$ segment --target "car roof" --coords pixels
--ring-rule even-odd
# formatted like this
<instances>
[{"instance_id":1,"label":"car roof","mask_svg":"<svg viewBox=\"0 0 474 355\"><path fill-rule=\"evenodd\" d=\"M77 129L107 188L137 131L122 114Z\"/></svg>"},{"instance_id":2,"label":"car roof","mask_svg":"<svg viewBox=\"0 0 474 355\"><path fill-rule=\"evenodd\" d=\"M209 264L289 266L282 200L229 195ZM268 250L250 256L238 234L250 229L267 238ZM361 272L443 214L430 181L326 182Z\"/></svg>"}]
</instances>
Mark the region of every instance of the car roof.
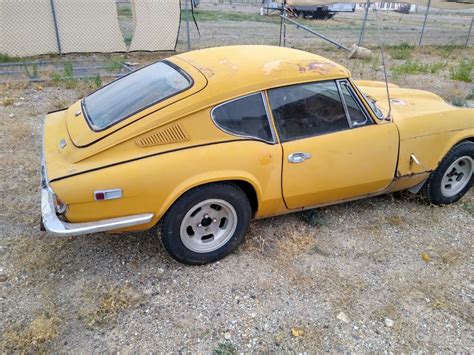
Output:
<instances>
[{"instance_id":1,"label":"car roof","mask_svg":"<svg viewBox=\"0 0 474 355\"><path fill-rule=\"evenodd\" d=\"M202 72L208 82L207 91L211 90L229 97L254 91L301 82L307 82L350 77L350 73L346 68L326 58L307 52L284 47L257 45L240 45L238 46L224 46L187 52L175 56L169 59L178 58L177 64L182 60L192 65Z\"/></svg>"}]
</instances>

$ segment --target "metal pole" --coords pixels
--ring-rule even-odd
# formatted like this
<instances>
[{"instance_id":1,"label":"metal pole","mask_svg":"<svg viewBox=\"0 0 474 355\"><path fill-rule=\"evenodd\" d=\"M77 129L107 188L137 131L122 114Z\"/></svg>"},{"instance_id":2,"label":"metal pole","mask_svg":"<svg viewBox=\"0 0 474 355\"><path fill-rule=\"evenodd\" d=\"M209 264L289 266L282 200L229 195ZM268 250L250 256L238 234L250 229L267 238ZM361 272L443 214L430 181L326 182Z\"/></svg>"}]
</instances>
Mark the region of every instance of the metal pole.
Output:
<instances>
[{"instance_id":1,"label":"metal pole","mask_svg":"<svg viewBox=\"0 0 474 355\"><path fill-rule=\"evenodd\" d=\"M469 41L473 25L474 20L474 16L473 18L472 16L471 21L468 33L465 44L465 46L468 46Z\"/></svg>"},{"instance_id":2,"label":"metal pole","mask_svg":"<svg viewBox=\"0 0 474 355\"><path fill-rule=\"evenodd\" d=\"M190 0L184 0L185 2L185 11L186 13L185 18L186 22L187 40L187 50L190 51L191 49L190 29L189 18L189 12L188 1Z\"/></svg>"},{"instance_id":3,"label":"metal pole","mask_svg":"<svg viewBox=\"0 0 474 355\"><path fill-rule=\"evenodd\" d=\"M50 0L51 12L52 12L54 28L57 42L58 52L60 56L62 53L61 45L58 27L56 14L55 9L54 0Z\"/></svg>"},{"instance_id":4,"label":"metal pole","mask_svg":"<svg viewBox=\"0 0 474 355\"><path fill-rule=\"evenodd\" d=\"M361 45L363 40L366 23L370 6L370 0L367 0L365 12L363 21L362 25L359 39L358 44L359 47Z\"/></svg>"},{"instance_id":5,"label":"metal pole","mask_svg":"<svg viewBox=\"0 0 474 355\"><path fill-rule=\"evenodd\" d=\"M342 48L348 51L351 49L339 43L334 41L315 31L295 21L281 15L279 16L284 20L296 25L297 28L301 28L333 44L339 48Z\"/></svg>"},{"instance_id":6,"label":"metal pole","mask_svg":"<svg viewBox=\"0 0 474 355\"><path fill-rule=\"evenodd\" d=\"M431 3L431 0L428 0L427 8L425 14L422 30L420 36L419 42L418 45L421 46L423 37L426 24L429 11Z\"/></svg>"},{"instance_id":7,"label":"metal pole","mask_svg":"<svg viewBox=\"0 0 474 355\"><path fill-rule=\"evenodd\" d=\"M287 22L283 21L283 46L286 47L286 23Z\"/></svg>"},{"instance_id":8,"label":"metal pole","mask_svg":"<svg viewBox=\"0 0 474 355\"><path fill-rule=\"evenodd\" d=\"M284 16L285 6L286 0L281 4L280 15L280 25L279 42L279 46L282 46L283 32L284 23L284 19L283 14Z\"/></svg>"},{"instance_id":9,"label":"metal pole","mask_svg":"<svg viewBox=\"0 0 474 355\"><path fill-rule=\"evenodd\" d=\"M279 42L279 46L283 45L282 44L282 40L283 26L284 20L282 16L280 19L280 27Z\"/></svg>"}]
</instances>

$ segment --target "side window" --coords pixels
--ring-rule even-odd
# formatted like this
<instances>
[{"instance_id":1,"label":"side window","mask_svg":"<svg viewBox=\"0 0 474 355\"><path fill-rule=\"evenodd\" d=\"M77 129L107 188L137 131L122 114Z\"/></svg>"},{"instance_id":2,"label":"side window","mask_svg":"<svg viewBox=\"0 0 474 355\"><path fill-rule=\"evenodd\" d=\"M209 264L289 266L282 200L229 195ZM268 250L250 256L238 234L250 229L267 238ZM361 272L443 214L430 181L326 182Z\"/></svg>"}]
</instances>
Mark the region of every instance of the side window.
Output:
<instances>
[{"instance_id":1,"label":"side window","mask_svg":"<svg viewBox=\"0 0 474 355\"><path fill-rule=\"evenodd\" d=\"M367 117L362 110L359 103L355 100L354 94L347 81L340 81L339 83L341 90L346 106L348 115L351 122L352 127L360 126L370 122Z\"/></svg>"},{"instance_id":2,"label":"side window","mask_svg":"<svg viewBox=\"0 0 474 355\"><path fill-rule=\"evenodd\" d=\"M247 137L251 137L270 142L274 141L268 118L261 93L257 93L234 100L228 102L215 107L212 112L212 118L217 126L228 133Z\"/></svg>"},{"instance_id":3,"label":"side window","mask_svg":"<svg viewBox=\"0 0 474 355\"><path fill-rule=\"evenodd\" d=\"M295 85L269 90L269 95L270 103L278 131L282 142L333 132L349 129L349 125L347 119L337 86L334 81Z\"/></svg>"}]
</instances>

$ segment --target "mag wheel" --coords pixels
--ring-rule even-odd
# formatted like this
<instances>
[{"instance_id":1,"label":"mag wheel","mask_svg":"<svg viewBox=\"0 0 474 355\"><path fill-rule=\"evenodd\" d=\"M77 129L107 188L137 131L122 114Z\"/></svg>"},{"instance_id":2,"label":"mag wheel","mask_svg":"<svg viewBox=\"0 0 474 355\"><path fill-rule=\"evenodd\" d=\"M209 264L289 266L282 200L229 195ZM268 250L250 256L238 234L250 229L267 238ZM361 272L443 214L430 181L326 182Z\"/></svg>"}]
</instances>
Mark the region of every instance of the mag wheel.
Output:
<instances>
[{"instance_id":1,"label":"mag wheel","mask_svg":"<svg viewBox=\"0 0 474 355\"><path fill-rule=\"evenodd\" d=\"M464 142L457 145L447 154L438 167L430 176L422 190L424 195L431 203L439 205L449 204L457 201L472 187L474 178L473 174L474 168L474 143L470 142Z\"/></svg>"},{"instance_id":2,"label":"mag wheel","mask_svg":"<svg viewBox=\"0 0 474 355\"><path fill-rule=\"evenodd\" d=\"M162 243L171 256L181 262L188 264L202 264L217 261L232 252L242 241L248 228L251 216L251 208L247 197L243 191L235 185L224 183L217 183L196 188L186 193L175 202L163 219L162 232Z\"/></svg>"}]
</instances>

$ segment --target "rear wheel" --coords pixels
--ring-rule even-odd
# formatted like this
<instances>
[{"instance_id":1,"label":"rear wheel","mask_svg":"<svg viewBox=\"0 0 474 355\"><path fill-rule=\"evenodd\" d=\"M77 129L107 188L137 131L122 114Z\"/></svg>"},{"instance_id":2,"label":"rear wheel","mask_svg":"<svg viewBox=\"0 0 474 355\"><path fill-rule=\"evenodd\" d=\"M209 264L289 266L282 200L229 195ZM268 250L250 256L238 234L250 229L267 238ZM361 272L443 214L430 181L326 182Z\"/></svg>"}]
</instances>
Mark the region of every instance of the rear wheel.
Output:
<instances>
[{"instance_id":1,"label":"rear wheel","mask_svg":"<svg viewBox=\"0 0 474 355\"><path fill-rule=\"evenodd\" d=\"M241 189L233 184L223 183L216 183L196 188L186 193L176 201L164 217L162 227L162 241L165 248L174 259L187 264L203 264L217 261L232 252L242 241L248 229L251 216L251 208L247 197Z\"/></svg>"},{"instance_id":2,"label":"rear wheel","mask_svg":"<svg viewBox=\"0 0 474 355\"><path fill-rule=\"evenodd\" d=\"M437 169L432 173L424 186L422 191L424 196L432 203L438 205L443 205L453 203L457 201L472 187L474 179L473 173L474 169L474 142L464 142L455 146L445 157L441 162Z\"/></svg>"}]
</instances>

